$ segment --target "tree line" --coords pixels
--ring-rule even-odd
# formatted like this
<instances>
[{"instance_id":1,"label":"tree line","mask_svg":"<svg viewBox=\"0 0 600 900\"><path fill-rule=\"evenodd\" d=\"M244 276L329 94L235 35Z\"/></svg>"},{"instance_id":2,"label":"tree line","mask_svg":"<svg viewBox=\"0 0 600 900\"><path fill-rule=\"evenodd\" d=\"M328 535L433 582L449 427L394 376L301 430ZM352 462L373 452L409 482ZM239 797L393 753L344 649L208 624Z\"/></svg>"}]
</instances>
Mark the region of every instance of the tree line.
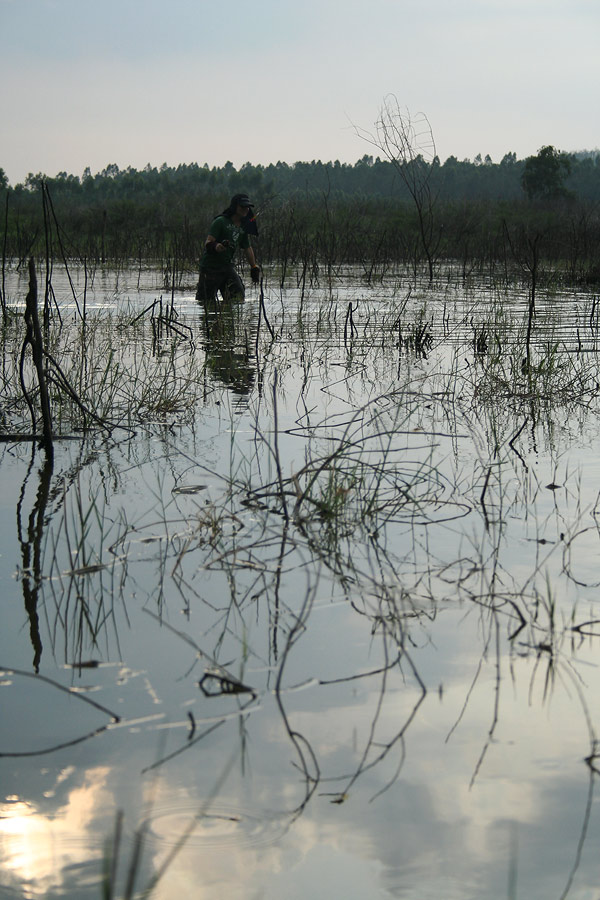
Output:
<instances>
[{"instance_id":1,"label":"tree line","mask_svg":"<svg viewBox=\"0 0 600 900\"><path fill-rule=\"evenodd\" d=\"M0 236L3 262L47 254L97 262L133 260L176 261L179 269L196 266L209 223L238 190L249 193L256 204L259 237L256 245L262 261L314 271L316 267L359 264L370 277L398 263L417 266L443 259L459 260L465 271L520 257L534 238L542 258L557 263L569 277L581 279L600 277L600 151L566 154L546 146L534 156L521 160L509 152L496 164L489 156L460 161L452 155L442 163L438 157L365 155L353 164L317 161L234 167L230 161L220 168L197 164L121 169L113 163L94 175L87 168L81 177L63 172L52 178L38 172L12 188L0 168ZM419 205L420 189L427 186L427 209Z\"/></svg>"}]
</instances>

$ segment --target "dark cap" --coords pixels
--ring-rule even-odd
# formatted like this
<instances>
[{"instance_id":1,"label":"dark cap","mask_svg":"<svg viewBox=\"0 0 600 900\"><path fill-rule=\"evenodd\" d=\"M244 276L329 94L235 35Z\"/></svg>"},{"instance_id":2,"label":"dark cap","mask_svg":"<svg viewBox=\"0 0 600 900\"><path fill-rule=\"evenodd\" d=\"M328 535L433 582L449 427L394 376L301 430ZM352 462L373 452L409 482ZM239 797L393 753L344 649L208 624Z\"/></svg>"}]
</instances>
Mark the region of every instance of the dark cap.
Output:
<instances>
[{"instance_id":1,"label":"dark cap","mask_svg":"<svg viewBox=\"0 0 600 900\"><path fill-rule=\"evenodd\" d=\"M254 204L250 200L247 194L241 193L233 196L230 203L230 209L235 210L236 206L240 206L248 208L252 208Z\"/></svg>"}]
</instances>

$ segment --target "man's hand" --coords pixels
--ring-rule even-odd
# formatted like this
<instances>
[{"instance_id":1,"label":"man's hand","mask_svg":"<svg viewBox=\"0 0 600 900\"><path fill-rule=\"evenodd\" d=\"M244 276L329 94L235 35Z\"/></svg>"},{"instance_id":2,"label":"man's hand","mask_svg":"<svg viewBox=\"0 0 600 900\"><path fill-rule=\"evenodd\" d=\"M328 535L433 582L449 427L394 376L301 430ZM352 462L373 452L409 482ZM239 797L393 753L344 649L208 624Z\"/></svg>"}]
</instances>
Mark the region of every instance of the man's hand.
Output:
<instances>
[{"instance_id":1,"label":"man's hand","mask_svg":"<svg viewBox=\"0 0 600 900\"><path fill-rule=\"evenodd\" d=\"M227 248L231 247L230 241L226 240L222 242L218 242L214 240L207 241L205 246L208 253L222 253Z\"/></svg>"},{"instance_id":2,"label":"man's hand","mask_svg":"<svg viewBox=\"0 0 600 900\"><path fill-rule=\"evenodd\" d=\"M260 280L260 267L257 265L252 266L250 272L252 281L254 284L258 284Z\"/></svg>"}]
</instances>

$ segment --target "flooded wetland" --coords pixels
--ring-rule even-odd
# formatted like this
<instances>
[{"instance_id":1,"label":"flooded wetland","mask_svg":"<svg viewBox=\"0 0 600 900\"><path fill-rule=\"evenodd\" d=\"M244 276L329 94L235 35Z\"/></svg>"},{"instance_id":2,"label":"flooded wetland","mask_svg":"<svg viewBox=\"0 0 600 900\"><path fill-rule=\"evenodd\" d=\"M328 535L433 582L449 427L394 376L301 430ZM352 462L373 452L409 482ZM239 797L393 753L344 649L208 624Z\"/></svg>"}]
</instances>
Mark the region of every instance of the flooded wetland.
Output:
<instances>
[{"instance_id":1,"label":"flooded wetland","mask_svg":"<svg viewBox=\"0 0 600 900\"><path fill-rule=\"evenodd\" d=\"M266 269L262 285L248 290L245 303L206 308L195 303L193 279L170 292L153 269L55 273L47 343L53 454L27 439L33 420L20 382L36 404L34 366L22 355L27 272L6 273L10 315L3 324L0 561L2 575L0 793L0 897L36 899L126 897L279 900L393 898L461 900L590 900L600 892L599 709L600 394L598 297L593 291L540 283L533 314L528 280L470 276L449 265L430 279L406 270L366 279L358 269L313 273L313 279Z\"/></svg>"}]
</instances>

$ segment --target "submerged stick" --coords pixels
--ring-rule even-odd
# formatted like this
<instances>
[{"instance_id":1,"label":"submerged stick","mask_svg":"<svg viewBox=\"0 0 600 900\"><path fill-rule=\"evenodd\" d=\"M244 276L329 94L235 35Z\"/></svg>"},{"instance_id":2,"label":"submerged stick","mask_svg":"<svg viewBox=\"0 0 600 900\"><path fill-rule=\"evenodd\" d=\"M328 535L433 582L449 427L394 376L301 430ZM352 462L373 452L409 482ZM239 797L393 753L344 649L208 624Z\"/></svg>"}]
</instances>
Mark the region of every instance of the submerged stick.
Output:
<instances>
[{"instance_id":1,"label":"submerged stick","mask_svg":"<svg viewBox=\"0 0 600 900\"><path fill-rule=\"evenodd\" d=\"M490 466L487 471L483 488L480 497L480 502L484 515L486 530L490 529L489 528L489 520L487 510L485 503L485 496L488 486L489 480L491 475L492 467Z\"/></svg>"},{"instance_id":2,"label":"submerged stick","mask_svg":"<svg viewBox=\"0 0 600 900\"><path fill-rule=\"evenodd\" d=\"M273 328L267 316L264 299L263 278L261 274L260 283L260 309L262 312L262 316L269 331L272 340L275 340L275 333Z\"/></svg>"}]
</instances>

